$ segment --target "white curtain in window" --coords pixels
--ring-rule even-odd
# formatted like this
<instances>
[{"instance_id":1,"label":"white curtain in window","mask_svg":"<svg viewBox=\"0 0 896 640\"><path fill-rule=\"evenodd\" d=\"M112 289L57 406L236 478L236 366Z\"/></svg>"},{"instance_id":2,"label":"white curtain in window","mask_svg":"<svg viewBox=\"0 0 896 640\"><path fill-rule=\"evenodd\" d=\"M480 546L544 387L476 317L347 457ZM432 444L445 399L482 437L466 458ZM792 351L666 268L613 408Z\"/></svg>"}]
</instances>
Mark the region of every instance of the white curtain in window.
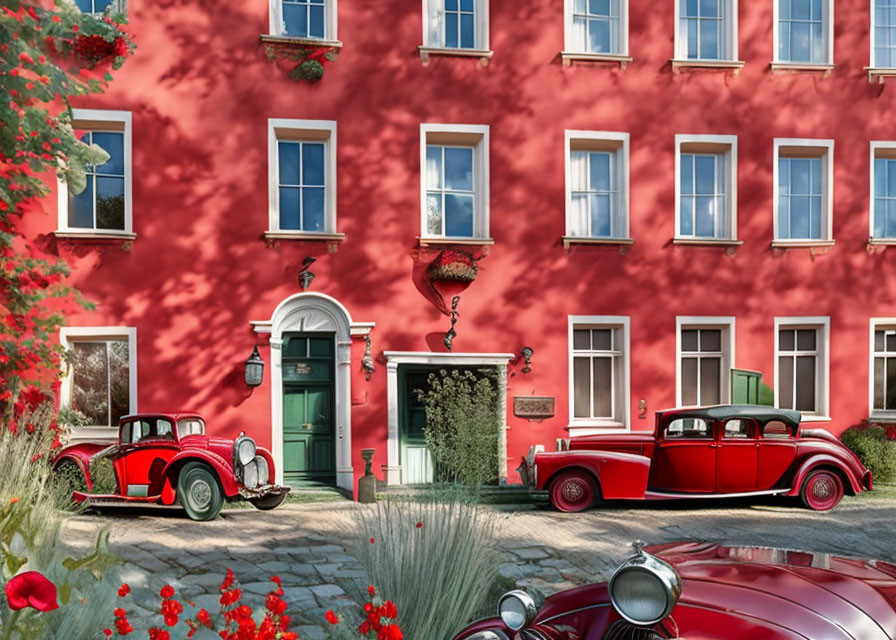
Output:
<instances>
[{"instance_id":1,"label":"white curtain in window","mask_svg":"<svg viewBox=\"0 0 896 640\"><path fill-rule=\"evenodd\" d=\"M426 45L432 47L439 47L444 46L443 38L442 34L443 30L443 4L444 0L427 0L426 4L427 8L427 15L424 16L426 27Z\"/></svg>"},{"instance_id":2,"label":"white curtain in window","mask_svg":"<svg viewBox=\"0 0 896 640\"><path fill-rule=\"evenodd\" d=\"M588 195L583 193L577 196L576 192L583 192L588 189L587 176L588 165L587 161L588 153L581 151L572 151L570 155L570 188L572 193L570 217L570 225L569 234L575 236L589 236L589 222Z\"/></svg>"},{"instance_id":3,"label":"white curtain in window","mask_svg":"<svg viewBox=\"0 0 896 640\"><path fill-rule=\"evenodd\" d=\"M282 6L282 0L270 0L270 7L272 23L272 35L283 35L286 31L286 27L283 19Z\"/></svg>"},{"instance_id":4,"label":"white curtain in window","mask_svg":"<svg viewBox=\"0 0 896 640\"><path fill-rule=\"evenodd\" d=\"M580 52L588 52L587 39L587 20L580 18L573 18L571 34L571 46L573 51Z\"/></svg>"}]
</instances>

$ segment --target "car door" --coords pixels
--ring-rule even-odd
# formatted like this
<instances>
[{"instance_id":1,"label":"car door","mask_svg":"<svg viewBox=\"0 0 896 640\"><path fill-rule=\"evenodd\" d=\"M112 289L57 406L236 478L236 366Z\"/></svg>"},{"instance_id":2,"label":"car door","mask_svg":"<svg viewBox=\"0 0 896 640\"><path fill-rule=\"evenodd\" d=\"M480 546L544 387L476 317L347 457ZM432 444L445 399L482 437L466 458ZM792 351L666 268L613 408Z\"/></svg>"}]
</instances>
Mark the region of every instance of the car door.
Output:
<instances>
[{"instance_id":1,"label":"car door","mask_svg":"<svg viewBox=\"0 0 896 640\"><path fill-rule=\"evenodd\" d=\"M649 486L652 490L670 492L710 493L715 490L716 455L717 446L714 439L713 420L697 417L678 417L671 421L662 429L651 466Z\"/></svg>"},{"instance_id":2,"label":"car door","mask_svg":"<svg viewBox=\"0 0 896 640\"><path fill-rule=\"evenodd\" d=\"M793 432L793 428L779 420L771 420L763 424L759 435L758 468L757 490L769 490L776 487L784 474L788 472L793 463L796 456L797 442Z\"/></svg>"},{"instance_id":3,"label":"car door","mask_svg":"<svg viewBox=\"0 0 896 640\"><path fill-rule=\"evenodd\" d=\"M754 420L747 418L732 418L721 423L718 432L716 462L716 493L742 493L755 491L757 484L758 454L757 425Z\"/></svg>"},{"instance_id":4,"label":"car door","mask_svg":"<svg viewBox=\"0 0 896 640\"><path fill-rule=\"evenodd\" d=\"M124 495L132 497L146 497L160 494L162 485L162 472L167 464L179 450L174 439L174 426L171 421L164 418L147 418L134 420L131 424L129 443L122 443L118 461L119 475L124 485L121 489Z\"/></svg>"}]
</instances>

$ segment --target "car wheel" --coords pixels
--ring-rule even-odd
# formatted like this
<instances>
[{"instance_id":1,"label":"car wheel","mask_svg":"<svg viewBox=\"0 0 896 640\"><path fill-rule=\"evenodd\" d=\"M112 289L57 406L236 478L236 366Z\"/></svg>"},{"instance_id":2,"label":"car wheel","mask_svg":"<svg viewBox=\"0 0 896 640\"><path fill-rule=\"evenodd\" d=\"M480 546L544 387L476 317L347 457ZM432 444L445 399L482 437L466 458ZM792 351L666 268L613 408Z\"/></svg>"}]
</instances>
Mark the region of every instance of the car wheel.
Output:
<instances>
[{"instance_id":1,"label":"car wheel","mask_svg":"<svg viewBox=\"0 0 896 640\"><path fill-rule=\"evenodd\" d=\"M582 511L590 507L597 501L598 495L597 486L592 476L585 471L577 470L571 470L561 473L551 484L550 496L552 503L556 509L566 512L575 512Z\"/></svg>"},{"instance_id":2,"label":"car wheel","mask_svg":"<svg viewBox=\"0 0 896 640\"><path fill-rule=\"evenodd\" d=\"M205 521L215 519L220 512L223 504L223 496L216 477L205 464L198 462L189 462L180 471L177 486L177 494L189 517L198 521Z\"/></svg>"},{"instance_id":3,"label":"car wheel","mask_svg":"<svg viewBox=\"0 0 896 640\"><path fill-rule=\"evenodd\" d=\"M270 494L262 497L249 499L249 502L258 509L265 511L274 509L283 503L288 493L283 492L278 494Z\"/></svg>"},{"instance_id":4,"label":"car wheel","mask_svg":"<svg viewBox=\"0 0 896 640\"><path fill-rule=\"evenodd\" d=\"M76 491L87 492L88 490L86 479L84 473L79 465L72 460L68 459L60 462L55 469L59 484L63 489L66 494L65 498L70 502L72 498L72 493Z\"/></svg>"},{"instance_id":5,"label":"car wheel","mask_svg":"<svg viewBox=\"0 0 896 640\"><path fill-rule=\"evenodd\" d=\"M838 474L832 471L822 469L810 473L803 483L800 494L803 504L808 508L819 511L826 511L835 507L840 501L844 494L843 484Z\"/></svg>"}]
</instances>

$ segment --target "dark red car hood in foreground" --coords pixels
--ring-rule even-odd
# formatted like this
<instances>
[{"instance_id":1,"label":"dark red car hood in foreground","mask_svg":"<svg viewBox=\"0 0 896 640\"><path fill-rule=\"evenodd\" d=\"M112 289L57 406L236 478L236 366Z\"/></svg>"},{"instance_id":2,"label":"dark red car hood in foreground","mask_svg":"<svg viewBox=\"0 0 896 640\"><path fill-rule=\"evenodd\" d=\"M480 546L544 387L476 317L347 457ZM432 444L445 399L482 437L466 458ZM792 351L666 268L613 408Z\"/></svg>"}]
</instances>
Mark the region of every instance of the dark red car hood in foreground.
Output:
<instances>
[{"instance_id":1,"label":"dark red car hood in foreground","mask_svg":"<svg viewBox=\"0 0 896 640\"><path fill-rule=\"evenodd\" d=\"M665 631L658 626L655 630L659 637L686 640L891 640L896 639L896 565L878 561L844 558L827 554L754 547L733 547L704 543L673 543L649 547L645 550L671 563L681 575L683 587L681 597L667 622ZM549 640L599 640L642 636L626 635L624 628L630 628L610 605L606 582L561 592L548 598L534 624ZM506 631L498 617L471 625L457 639L467 638L471 631L497 627Z\"/></svg>"}]
</instances>

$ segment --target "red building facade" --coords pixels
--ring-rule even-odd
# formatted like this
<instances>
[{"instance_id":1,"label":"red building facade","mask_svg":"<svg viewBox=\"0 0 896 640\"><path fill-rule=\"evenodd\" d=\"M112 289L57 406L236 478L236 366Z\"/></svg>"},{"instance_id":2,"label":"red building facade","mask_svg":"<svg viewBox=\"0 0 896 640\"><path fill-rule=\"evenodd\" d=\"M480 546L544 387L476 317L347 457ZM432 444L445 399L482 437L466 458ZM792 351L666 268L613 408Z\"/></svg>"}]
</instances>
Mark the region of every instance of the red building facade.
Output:
<instances>
[{"instance_id":1,"label":"red building facade","mask_svg":"<svg viewBox=\"0 0 896 640\"><path fill-rule=\"evenodd\" d=\"M27 221L27 235L73 265L72 283L98 306L72 317L60 339L93 368L65 376L62 402L88 412L91 424L75 437L109 436L119 413L179 408L202 411L214 436L246 432L272 451L286 481L321 480L350 490L363 472L360 449L375 447L374 466L390 485L425 480L427 463L413 434L412 378L442 367L488 365L499 370L502 478L517 483L516 462L532 444L575 434L651 428L655 409L731 401L731 369L760 371L780 406L797 407L835 433L869 416L886 420L896 406L896 296L886 285L896 274L890 244L896 244L896 116L888 75L896 68L896 11L884 0L849 5L831 0L566 1L446 0L359 2L270 0L270 4L129 3L129 21L139 47L106 94L75 103L77 124L110 152L110 163L96 169L87 195L71 201L63 190ZM431 288L428 267L445 248L478 256L478 275L468 287ZM339 52L319 82L290 79L291 54L311 45ZM553 397L553 417L535 421L514 414L515 398ZM263 383L252 389L244 381L244 363L256 344L265 364ZM444 311L460 290L452 352L442 342L452 322ZM303 290L301 271L315 274Z\"/></svg>"}]
</instances>

